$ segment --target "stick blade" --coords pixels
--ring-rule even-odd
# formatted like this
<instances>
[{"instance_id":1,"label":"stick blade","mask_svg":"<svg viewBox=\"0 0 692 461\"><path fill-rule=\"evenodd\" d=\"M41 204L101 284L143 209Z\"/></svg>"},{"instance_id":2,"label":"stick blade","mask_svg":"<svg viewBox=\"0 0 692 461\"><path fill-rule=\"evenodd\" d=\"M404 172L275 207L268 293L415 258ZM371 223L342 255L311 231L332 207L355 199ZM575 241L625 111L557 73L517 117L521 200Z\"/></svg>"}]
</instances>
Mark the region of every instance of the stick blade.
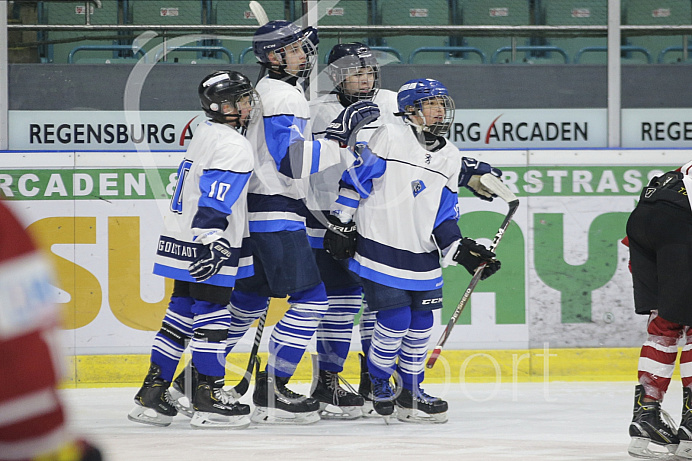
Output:
<instances>
[{"instance_id":1,"label":"stick blade","mask_svg":"<svg viewBox=\"0 0 692 461\"><path fill-rule=\"evenodd\" d=\"M511 192L507 186L503 183L501 179L489 173L485 173L487 174L482 175L480 179L482 185L493 193L501 198L508 203L518 200L514 193Z\"/></svg>"},{"instance_id":2,"label":"stick blade","mask_svg":"<svg viewBox=\"0 0 692 461\"><path fill-rule=\"evenodd\" d=\"M435 347L430 356L426 364L426 368L430 369L433 368L433 367L441 353L441 347Z\"/></svg>"},{"instance_id":3,"label":"stick blade","mask_svg":"<svg viewBox=\"0 0 692 461\"><path fill-rule=\"evenodd\" d=\"M261 26L269 22L268 17L264 9L259 2L253 0L249 2L249 7L256 19L259 25Z\"/></svg>"}]
</instances>

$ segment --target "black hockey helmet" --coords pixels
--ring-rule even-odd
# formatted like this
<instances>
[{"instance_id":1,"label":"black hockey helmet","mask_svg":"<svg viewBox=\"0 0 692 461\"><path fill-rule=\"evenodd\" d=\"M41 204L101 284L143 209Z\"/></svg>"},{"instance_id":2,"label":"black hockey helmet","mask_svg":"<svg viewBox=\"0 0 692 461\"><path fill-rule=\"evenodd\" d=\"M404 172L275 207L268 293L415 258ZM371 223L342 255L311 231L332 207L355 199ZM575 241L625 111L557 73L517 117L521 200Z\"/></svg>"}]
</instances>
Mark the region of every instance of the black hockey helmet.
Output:
<instances>
[{"instance_id":1,"label":"black hockey helmet","mask_svg":"<svg viewBox=\"0 0 692 461\"><path fill-rule=\"evenodd\" d=\"M379 65L371 49L365 44L358 42L338 44L331 49L328 58L328 73L335 86L335 91L350 104L360 100L372 100L375 96L380 87L380 78ZM347 77L358 76L362 78L370 78L373 83L371 88L364 90L359 88L353 89L346 88L344 83Z\"/></svg>"},{"instance_id":2,"label":"black hockey helmet","mask_svg":"<svg viewBox=\"0 0 692 461\"><path fill-rule=\"evenodd\" d=\"M248 78L240 72L227 70L221 70L206 76L199 85L198 92L202 108L210 119L220 123L232 123L238 127L241 116L238 102L246 98L252 109L250 115L243 121L242 126L247 126L251 119L257 115L261 108L259 97Z\"/></svg>"}]
</instances>

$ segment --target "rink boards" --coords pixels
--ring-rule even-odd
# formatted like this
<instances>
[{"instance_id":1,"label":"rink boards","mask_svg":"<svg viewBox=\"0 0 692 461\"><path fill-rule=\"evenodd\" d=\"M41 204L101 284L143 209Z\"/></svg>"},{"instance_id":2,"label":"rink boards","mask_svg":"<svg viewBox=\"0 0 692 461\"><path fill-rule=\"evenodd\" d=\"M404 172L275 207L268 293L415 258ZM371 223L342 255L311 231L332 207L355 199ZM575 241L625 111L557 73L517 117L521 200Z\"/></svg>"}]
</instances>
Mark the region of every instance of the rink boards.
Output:
<instances>
[{"instance_id":1,"label":"rink boards","mask_svg":"<svg viewBox=\"0 0 692 461\"><path fill-rule=\"evenodd\" d=\"M634 315L626 248L618 242L625 234L625 222L648 178L689 161L692 150L678 149L617 150L485 150L461 152L503 169L503 178L522 203L497 252L504 266L497 275L479 284L443 351L449 370L438 362L429 379L511 380L631 379L643 338L645 319ZM80 385L131 383L141 379L154 332L160 325L171 284L151 274L155 244L175 181L175 174L182 152L133 152L17 151L0 153L0 196L6 197L55 264L56 274L56 299L65 317L63 341L72 360L68 382ZM499 200L484 203L463 190L459 199L462 234L487 242L494 236L508 207ZM445 308L437 314L433 340L438 337L471 277L459 267L445 269ZM288 307L284 300L272 301L262 350L273 326ZM252 340L249 333L229 360L243 369ZM357 357L351 357L345 373L356 375ZM304 363L295 378L309 377L309 362ZM356 327L352 350L360 349Z\"/></svg>"}]
</instances>

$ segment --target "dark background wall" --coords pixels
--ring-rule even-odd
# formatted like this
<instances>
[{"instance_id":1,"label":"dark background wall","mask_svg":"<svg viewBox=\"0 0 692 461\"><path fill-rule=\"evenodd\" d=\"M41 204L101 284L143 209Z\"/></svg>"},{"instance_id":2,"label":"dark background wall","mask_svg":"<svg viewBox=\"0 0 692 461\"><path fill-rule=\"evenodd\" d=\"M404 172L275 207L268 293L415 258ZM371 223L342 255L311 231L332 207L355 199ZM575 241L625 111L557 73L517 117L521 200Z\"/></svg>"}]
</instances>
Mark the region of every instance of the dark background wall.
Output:
<instances>
[{"instance_id":1,"label":"dark background wall","mask_svg":"<svg viewBox=\"0 0 692 461\"><path fill-rule=\"evenodd\" d=\"M607 75L605 66L587 65L507 65L441 66L392 65L382 67L382 86L395 91L406 81L412 78L426 77L438 79L448 87L459 109L508 108L607 108ZM9 69L9 110L123 110L123 98L133 67L128 65L10 64ZM622 67L622 108L679 108L692 107L692 71L687 65L630 65ZM219 68L217 66L197 65L160 64L152 67L146 78L133 78L129 84L141 87L140 110L196 110L199 106L195 88L204 76ZM255 80L259 70L259 65L228 65Z\"/></svg>"}]
</instances>

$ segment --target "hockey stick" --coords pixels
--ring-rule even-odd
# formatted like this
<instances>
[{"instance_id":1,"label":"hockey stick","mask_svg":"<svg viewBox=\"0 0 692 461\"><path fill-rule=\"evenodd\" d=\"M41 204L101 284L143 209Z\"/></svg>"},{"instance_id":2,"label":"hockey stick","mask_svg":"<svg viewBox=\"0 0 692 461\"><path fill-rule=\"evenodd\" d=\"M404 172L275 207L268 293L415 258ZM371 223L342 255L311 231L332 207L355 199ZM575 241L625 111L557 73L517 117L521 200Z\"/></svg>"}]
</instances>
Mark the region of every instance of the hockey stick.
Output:
<instances>
[{"instance_id":1,"label":"hockey stick","mask_svg":"<svg viewBox=\"0 0 692 461\"><path fill-rule=\"evenodd\" d=\"M513 193L504 185L500 179L490 174L486 174L481 177L481 184L507 202L510 207L504 219L489 248L490 251L494 251L500 241L511 221L519 205L519 201ZM443 347L450 335L452 330L480 279L486 263L482 263L475 271L473 276L469 284L430 356L426 364L426 368L432 368L440 354Z\"/></svg>"},{"instance_id":2,"label":"hockey stick","mask_svg":"<svg viewBox=\"0 0 692 461\"><path fill-rule=\"evenodd\" d=\"M250 382L253 375L253 367L256 362L259 363L258 351L262 336L268 311L268 305L267 308L259 319L252 349L251 348L250 356L245 374L239 383L233 387L232 391L237 395L236 399L238 399L244 395L248 391Z\"/></svg>"},{"instance_id":3,"label":"hockey stick","mask_svg":"<svg viewBox=\"0 0 692 461\"><path fill-rule=\"evenodd\" d=\"M268 17L264 9L259 2L254 0L249 2L249 7L256 19L260 27L264 25L269 22ZM264 76L266 72L266 67L263 65L261 65L261 69L257 78L256 83L260 81Z\"/></svg>"}]
</instances>

